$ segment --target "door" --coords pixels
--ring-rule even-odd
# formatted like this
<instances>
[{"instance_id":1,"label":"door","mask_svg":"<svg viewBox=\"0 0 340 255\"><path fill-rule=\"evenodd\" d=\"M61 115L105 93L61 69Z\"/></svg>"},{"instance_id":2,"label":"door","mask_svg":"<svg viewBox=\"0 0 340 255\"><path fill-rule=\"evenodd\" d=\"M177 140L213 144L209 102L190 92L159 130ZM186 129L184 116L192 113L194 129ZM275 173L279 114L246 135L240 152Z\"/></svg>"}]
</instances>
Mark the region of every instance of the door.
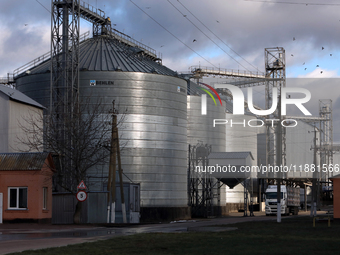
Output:
<instances>
[{"instance_id":1,"label":"door","mask_svg":"<svg viewBox=\"0 0 340 255\"><path fill-rule=\"evenodd\" d=\"M4 223L3 222L3 193L0 193L0 224Z\"/></svg>"},{"instance_id":2,"label":"door","mask_svg":"<svg viewBox=\"0 0 340 255\"><path fill-rule=\"evenodd\" d=\"M139 223L140 215L140 186L138 185L131 185L130 188L130 222L128 223Z\"/></svg>"}]
</instances>

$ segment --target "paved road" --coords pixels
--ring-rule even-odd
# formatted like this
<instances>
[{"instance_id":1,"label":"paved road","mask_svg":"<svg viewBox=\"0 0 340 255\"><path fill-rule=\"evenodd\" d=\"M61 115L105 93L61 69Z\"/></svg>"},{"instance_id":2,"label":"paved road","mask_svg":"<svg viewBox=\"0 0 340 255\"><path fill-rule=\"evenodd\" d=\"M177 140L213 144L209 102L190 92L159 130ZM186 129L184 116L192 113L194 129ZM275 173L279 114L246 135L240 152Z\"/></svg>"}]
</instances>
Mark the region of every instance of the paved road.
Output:
<instances>
[{"instance_id":1,"label":"paved road","mask_svg":"<svg viewBox=\"0 0 340 255\"><path fill-rule=\"evenodd\" d=\"M229 216L224 218L205 219L156 224L138 225L123 227L108 227L85 225L53 225L31 224L0 224L0 254L4 254L33 249L40 249L52 247L57 247L86 242L101 240L123 235L129 235L139 233L164 232L165 233L177 232L198 231L208 230L209 231L221 231L217 226L221 225L252 221L261 221L276 220L276 216L266 216L260 212L255 212L255 217L243 217L243 213L233 213ZM309 213L301 212L299 216L309 215ZM297 216L288 216L292 218ZM322 212L318 212L320 215Z\"/></svg>"}]
</instances>

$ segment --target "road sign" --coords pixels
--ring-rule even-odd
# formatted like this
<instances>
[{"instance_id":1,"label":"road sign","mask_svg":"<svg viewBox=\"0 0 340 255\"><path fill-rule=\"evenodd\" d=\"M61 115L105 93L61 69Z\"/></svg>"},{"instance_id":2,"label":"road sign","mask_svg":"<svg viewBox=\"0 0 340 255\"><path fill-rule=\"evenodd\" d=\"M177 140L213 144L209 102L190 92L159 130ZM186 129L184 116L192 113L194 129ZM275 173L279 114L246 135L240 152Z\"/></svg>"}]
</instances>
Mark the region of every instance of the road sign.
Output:
<instances>
[{"instance_id":1,"label":"road sign","mask_svg":"<svg viewBox=\"0 0 340 255\"><path fill-rule=\"evenodd\" d=\"M87 187L85 185L83 179L79 184L77 188L78 189L87 189Z\"/></svg>"},{"instance_id":2,"label":"road sign","mask_svg":"<svg viewBox=\"0 0 340 255\"><path fill-rule=\"evenodd\" d=\"M78 191L76 195L77 200L80 202L84 202L87 198L87 194L86 192L81 190L82 191Z\"/></svg>"}]
</instances>

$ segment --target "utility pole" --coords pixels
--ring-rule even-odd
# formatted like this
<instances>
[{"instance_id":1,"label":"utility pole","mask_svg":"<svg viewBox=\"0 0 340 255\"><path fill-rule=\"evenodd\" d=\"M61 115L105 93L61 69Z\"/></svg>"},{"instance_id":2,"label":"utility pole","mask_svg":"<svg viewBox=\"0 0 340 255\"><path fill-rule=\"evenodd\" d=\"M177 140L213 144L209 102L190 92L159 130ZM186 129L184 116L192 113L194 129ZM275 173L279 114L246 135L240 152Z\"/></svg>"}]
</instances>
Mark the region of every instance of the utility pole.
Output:
<instances>
[{"instance_id":1,"label":"utility pole","mask_svg":"<svg viewBox=\"0 0 340 255\"><path fill-rule=\"evenodd\" d=\"M315 171L313 172L312 189L312 202L310 215L311 217L315 217L316 216L317 198L317 180L318 176L317 175L317 171ZM313 147L314 145L313 152L313 163L316 168L317 165L317 151L316 142L317 138L316 135L317 131L315 130L314 130L314 142Z\"/></svg>"},{"instance_id":2,"label":"utility pole","mask_svg":"<svg viewBox=\"0 0 340 255\"><path fill-rule=\"evenodd\" d=\"M115 127L114 127L116 131L114 132L116 136L115 139L116 143L116 147L118 163L118 168L120 183L121 205L122 207L122 209L123 223L127 223L126 214L125 202L124 197L123 181L122 174L121 162L120 149L118 133L118 129L116 125ZM117 117L114 112L114 114L116 117L115 119L117 120Z\"/></svg>"},{"instance_id":3,"label":"utility pole","mask_svg":"<svg viewBox=\"0 0 340 255\"><path fill-rule=\"evenodd\" d=\"M113 104L112 125L111 141L110 152L109 174L108 181L108 187L107 185L108 194L107 205L108 203L107 214L107 223L115 223L115 205L116 195L115 193L116 189L115 185L116 181L116 159L117 151L116 142L115 138L117 137L116 132L117 121L117 117L114 112L115 111L114 100L113 100L112 104ZM110 210L111 212L111 222L110 219Z\"/></svg>"},{"instance_id":4,"label":"utility pole","mask_svg":"<svg viewBox=\"0 0 340 255\"><path fill-rule=\"evenodd\" d=\"M107 203L108 203L107 222L110 223L110 208L111 210L111 223L115 223L115 213L116 191L116 163L118 160L118 168L120 183L120 187L121 201L122 209L123 223L127 223L126 214L123 183L121 163L120 149L118 133L117 122L117 113L115 109L114 101L113 99L112 127L111 139L110 158L109 173L107 190L109 191Z\"/></svg>"},{"instance_id":5,"label":"utility pole","mask_svg":"<svg viewBox=\"0 0 340 255\"><path fill-rule=\"evenodd\" d=\"M276 165L279 169L282 164L282 136L281 115L281 89L280 92L278 96L279 97L278 110L278 119L280 120L276 128L276 139L277 137L276 143L277 141L276 148ZM277 222L280 223L281 221L281 173L282 172L278 171L277 176Z\"/></svg>"}]
</instances>

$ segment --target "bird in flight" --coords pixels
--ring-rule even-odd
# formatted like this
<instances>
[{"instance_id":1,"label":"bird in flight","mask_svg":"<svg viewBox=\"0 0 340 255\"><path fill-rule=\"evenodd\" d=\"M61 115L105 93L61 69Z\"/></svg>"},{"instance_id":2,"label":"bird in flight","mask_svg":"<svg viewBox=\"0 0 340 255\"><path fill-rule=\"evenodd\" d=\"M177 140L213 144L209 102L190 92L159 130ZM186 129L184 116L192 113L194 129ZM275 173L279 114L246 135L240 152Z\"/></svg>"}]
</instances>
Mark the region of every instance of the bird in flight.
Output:
<instances>
[{"instance_id":1,"label":"bird in flight","mask_svg":"<svg viewBox=\"0 0 340 255\"><path fill-rule=\"evenodd\" d=\"M295 55L291 54L292 57Z\"/></svg>"},{"instance_id":2,"label":"bird in flight","mask_svg":"<svg viewBox=\"0 0 340 255\"><path fill-rule=\"evenodd\" d=\"M198 40L194 39L193 42L196 42Z\"/></svg>"},{"instance_id":3,"label":"bird in flight","mask_svg":"<svg viewBox=\"0 0 340 255\"><path fill-rule=\"evenodd\" d=\"M319 67L319 65L316 65L316 67Z\"/></svg>"},{"instance_id":4,"label":"bird in flight","mask_svg":"<svg viewBox=\"0 0 340 255\"><path fill-rule=\"evenodd\" d=\"M322 50L324 50L324 47L322 47Z\"/></svg>"},{"instance_id":5,"label":"bird in flight","mask_svg":"<svg viewBox=\"0 0 340 255\"><path fill-rule=\"evenodd\" d=\"M293 37L293 41L295 41L295 37Z\"/></svg>"}]
</instances>

